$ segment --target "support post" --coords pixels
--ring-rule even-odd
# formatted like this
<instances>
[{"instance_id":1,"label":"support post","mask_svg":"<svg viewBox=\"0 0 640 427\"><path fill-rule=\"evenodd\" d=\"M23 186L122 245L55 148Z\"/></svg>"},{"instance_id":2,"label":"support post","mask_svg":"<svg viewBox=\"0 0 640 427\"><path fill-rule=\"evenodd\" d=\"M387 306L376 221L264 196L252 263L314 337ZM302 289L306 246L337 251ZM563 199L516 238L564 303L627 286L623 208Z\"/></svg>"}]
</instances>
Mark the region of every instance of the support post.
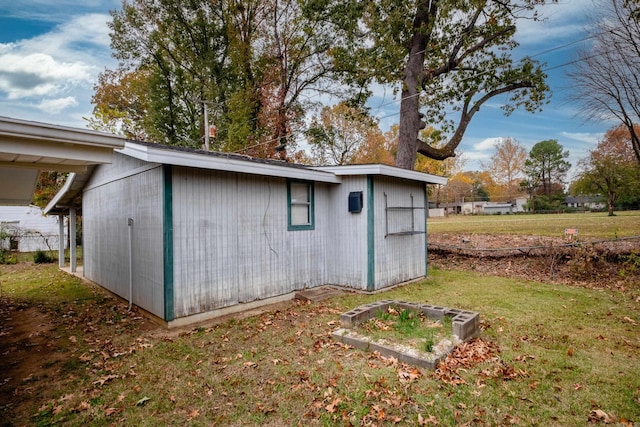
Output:
<instances>
[{"instance_id":1,"label":"support post","mask_svg":"<svg viewBox=\"0 0 640 427\"><path fill-rule=\"evenodd\" d=\"M73 274L76 272L77 262L76 231L76 210L74 206L69 209L69 236L70 262L70 270Z\"/></svg>"},{"instance_id":2,"label":"support post","mask_svg":"<svg viewBox=\"0 0 640 427\"><path fill-rule=\"evenodd\" d=\"M65 264L64 249L65 242L64 233L64 216L61 214L58 215L59 227L59 252L58 256L59 260L59 268L63 268Z\"/></svg>"}]
</instances>

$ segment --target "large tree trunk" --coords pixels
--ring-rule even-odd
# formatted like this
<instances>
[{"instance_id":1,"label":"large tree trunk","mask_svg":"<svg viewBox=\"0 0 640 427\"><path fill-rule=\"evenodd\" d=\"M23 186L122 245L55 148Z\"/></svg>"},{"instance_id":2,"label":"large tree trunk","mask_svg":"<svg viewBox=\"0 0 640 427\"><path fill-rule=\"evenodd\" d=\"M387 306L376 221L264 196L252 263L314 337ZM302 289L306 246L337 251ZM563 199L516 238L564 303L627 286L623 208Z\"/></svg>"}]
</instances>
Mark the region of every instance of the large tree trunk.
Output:
<instances>
[{"instance_id":1,"label":"large tree trunk","mask_svg":"<svg viewBox=\"0 0 640 427\"><path fill-rule=\"evenodd\" d=\"M608 212L608 216L615 216L614 212L615 202L615 197L610 193L609 193L607 198Z\"/></svg>"},{"instance_id":2,"label":"large tree trunk","mask_svg":"<svg viewBox=\"0 0 640 427\"><path fill-rule=\"evenodd\" d=\"M429 19L434 16L437 9L437 0L418 2L416 16L413 23L413 35L410 42L409 51L409 57L405 68L400 109L400 116L398 148L395 163L397 167L413 170L417 154L418 135L420 130L424 128L425 124L421 118L419 110L419 95L423 79L425 50L429 39L429 30L427 29L430 24ZM431 10L428 9L431 4Z\"/></svg>"}]
</instances>

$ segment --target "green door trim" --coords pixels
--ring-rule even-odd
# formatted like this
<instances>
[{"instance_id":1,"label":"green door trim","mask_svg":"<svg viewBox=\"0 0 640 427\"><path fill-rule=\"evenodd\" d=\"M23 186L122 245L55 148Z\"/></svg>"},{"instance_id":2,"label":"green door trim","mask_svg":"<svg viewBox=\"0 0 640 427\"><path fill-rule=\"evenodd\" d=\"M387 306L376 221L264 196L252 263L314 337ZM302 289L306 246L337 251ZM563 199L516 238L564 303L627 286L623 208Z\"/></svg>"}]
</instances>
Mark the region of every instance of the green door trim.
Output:
<instances>
[{"instance_id":1,"label":"green door trim","mask_svg":"<svg viewBox=\"0 0 640 427\"><path fill-rule=\"evenodd\" d=\"M164 321L169 321L174 320L174 269L173 265L174 255L173 232L173 204L172 165L163 165L163 265L164 287Z\"/></svg>"},{"instance_id":2,"label":"green door trim","mask_svg":"<svg viewBox=\"0 0 640 427\"><path fill-rule=\"evenodd\" d=\"M374 177L368 174L367 179L367 291L374 291L376 286L375 285L375 230L374 199Z\"/></svg>"}]
</instances>

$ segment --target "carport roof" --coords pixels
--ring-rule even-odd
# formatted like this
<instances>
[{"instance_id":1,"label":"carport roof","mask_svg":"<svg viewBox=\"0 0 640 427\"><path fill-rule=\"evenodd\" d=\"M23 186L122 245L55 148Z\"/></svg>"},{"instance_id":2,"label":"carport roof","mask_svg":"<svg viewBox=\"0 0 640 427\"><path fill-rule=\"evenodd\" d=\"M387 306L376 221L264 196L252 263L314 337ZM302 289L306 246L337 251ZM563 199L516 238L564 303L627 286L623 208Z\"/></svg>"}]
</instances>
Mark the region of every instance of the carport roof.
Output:
<instances>
[{"instance_id":1,"label":"carport roof","mask_svg":"<svg viewBox=\"0 0 640 427\"><path fill-rule=\"evenodd\" d=\"M85 172L88 166L98 164L111 162L113 150L124 147L124 137L84 129L80 129L23 120L0 116L0 184L0 205L26 205L30 203L37 180L40 171L54 170L64 172Z\"/></svg>"}]
</instances>

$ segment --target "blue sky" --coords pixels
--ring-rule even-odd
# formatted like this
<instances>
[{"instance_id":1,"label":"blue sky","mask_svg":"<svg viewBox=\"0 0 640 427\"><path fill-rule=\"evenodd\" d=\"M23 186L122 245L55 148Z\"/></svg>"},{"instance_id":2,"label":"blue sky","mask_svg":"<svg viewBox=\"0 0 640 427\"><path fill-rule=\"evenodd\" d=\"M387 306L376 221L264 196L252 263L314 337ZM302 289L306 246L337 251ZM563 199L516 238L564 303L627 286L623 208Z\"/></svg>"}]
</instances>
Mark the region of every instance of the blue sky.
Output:
<instances>
[{"instance_id":1,"label":"blue sky","mask_svg":"<svg viewBox=\"0 0 640 427\"><path fill-rule=\"evenodd\" d=\"M91 115L92 107L90 100L98 74L106 68L116 68L116 62L110 55L107 22L110 18L109 10L120 8L121 0L100 1L96 0L73 1L69 0L21 0L0 2L0 116L5 116L75 127L86 127L83 118ZM569 160L574 164L588 153L613 124L586 122L576 116L577 108L566 101L566 96L571 90L571 81L564 76L571 66L550 69L548 82L553 92L551 103L545 106L542 113L532 114L518 110L508 117L503 115L497 102L489 102L474 118L459 148L466 160L465 170L479 169L481 161L489 161L495 144L505 137L515 138L529 149L537 142L548 139L556 139L571 154ZM557 67L576 58L576 48L589 44L588 40L561 47L584 38L586 34L587 14L595 8L592 0L561 0L557 3L544 6L539 10L546 19L542 22L525 21L519 24L517 37L521 45L514 53L515 59L528 55L547 63L547 68ZM381 127L385 129L398 120L399 103L394 102L392 89L378 90L370 103L373 112L381 118Z\"/></svg>"}]
</instances>

